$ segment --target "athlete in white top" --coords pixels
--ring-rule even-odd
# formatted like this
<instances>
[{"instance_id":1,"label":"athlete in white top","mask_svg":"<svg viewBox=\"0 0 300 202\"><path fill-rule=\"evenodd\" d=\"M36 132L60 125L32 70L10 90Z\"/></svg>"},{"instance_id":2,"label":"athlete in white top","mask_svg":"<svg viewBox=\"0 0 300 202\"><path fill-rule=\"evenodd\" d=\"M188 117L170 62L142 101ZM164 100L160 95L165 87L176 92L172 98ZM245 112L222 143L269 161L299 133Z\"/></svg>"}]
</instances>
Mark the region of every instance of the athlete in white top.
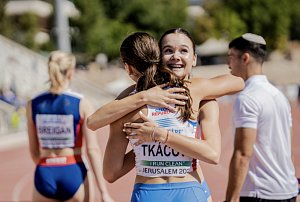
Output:
<instances>
[{"instance_id":1,"label":"athlete in white top","mask_svg":"<svg viewBox=\"0 0 300 202\"><path fill-rule=\"evenodd\" d=\"M296 197L298 193L298 184L291 156L292 126L291 108L289 103L285 96L274 86L269 82L266 76L262 74L262 66L266 53L266 42L262 37L254 34L247 33L235 39L229 44L228 61L229 67L233 75L239 76L245 80L246 88L238 94L234 107L234 117L235 137L234 150L230 165L229 176L226 198L226 201L282 201L289 202L296 201Z\"/></svg>"},{"instance_id":2,"label":"athlete in white top","mask_svg":"<svg viewBox=\"0 0 300 202\"><path fill-rule=\"evenodd\" d=\"M233 78L234 82L227 77L227 79L219 78L215 80L192 80L194 85L202 83L197 89L188 84L193 90L196 101L192 103L189 97L184 106L180 107L152 108L159 114L172 114L172 120L177 120L178 116L185 117L179 124L170 128L162 125L164 118L153 121L150 107L144 107L124 116L124 109L129 106L129 112L144 105L148 102L143 100L142 105L134 102L132 107L127 102L122 102L124 106L111 108L110 111L116 112L113 120L123 117L110 125L110 134L104 158L104 176L109 182L113 182L125 174L134 167L136 162L137 169L141 169L136 177L134 192L132 196L132 201L148 201L171 200L170 198L162 198L171 195L180 201L210 201L211 198L202 173L200 166L191 163L192 159L197 159L216 164L219 159L221 147L220 138L218 104L213 100L199 103L201 99L211 94L214 96L242 89L243 84ZM169 68L157 67L160 57L159 50L154 39L144 33L136 33L125 39L121 47L121 55L125 68L132 79L137 82L136 88L138 92L145 90L153 86L170 80L170 68L174 73L179 83L183 84L185 95L189 92L183 79L188 77L188 73L195 62L194 45L189 35L183 29L175 29L167 32L162 38L163 57ZM198 121L202 120L203 142L195 138L194 126L182 134L175 133L188 126L186 122L192 119L196 120L197 115ZM96 129L101 123L101 108L90 118L91 128ZM129 139L136 139L133 144L136 154L131 152L125 155ZM168 170L163 167L179 165L182 169ZM150 160L150 155L159 155L161 157ZM117 102L108 105L117 107L121 102ZM185 156L176 160L176 154ZM147 116L137 113L141 110ZM161 159L162 155L171 157ZM166 91L171 92L175 88L171 88ZM152 169L163 165L161 169ZM209 83L214 86L205 87ZM191 112L191 108L195 110L195 114ZM103 118L108 120L106 113ZM163 79L156 78L162 75ZM131 99L136 93L126 100ZM126 133L130 134L125 139ZM190 165L195 165L191 170ZM224 85L220 84L222 79ZM137 52L141 55L136 56Z\"/></svg>"},{"instance_id":3,"label":"athlete in white top","mask_svg":"<svg viewBox=\"0 0 300 202\"><path fill-rule=\"evenodd\" d=\"M130 139L130 141L133 146L135 155L136 167L136 171L137 175L148 177L154 177L171 176L184 177L188 172L196 171L197 162L196 160L177 151L169 147L165 144L158 141L145 142L142 144L135 146L137 139ZM157 123L158 127L167 129L170 132L187 136L187 137L196 138L197 132L196 134L197 121L193 120L189 120L183 123L179 118L178 113L172 112L166 108L162 108L147 106L147 111L148 115L147 119L155 121Z\"/></svg>"},{"instance_id":4,"label":"athlete in white top","mask_svg":"<svg viewBox=\"0 0 300 202\"><path fill-rule=\"evenodd\" d=\"M188 98L186 105L180 107L176 107L177 112L172 112L168 109L164 108L146 106L131 113L118 120L110 125L110 134L105 153L104 160L104 177L111 183L126 173L136 164L137 174L135 182L135 186L131 201L157 201L161 200L194 201L207 201L211 200L210 194L208 189L205 185L204 177L199 166L193 168L192 159L199 159L211 163L218 163L220 152L220 132L218 122L218 107L215 101L209 101L200 107L201 119L206 122L204 129L209 137L205 140L201 141L195 138L195 124L190 124L189 120L192 119L196 120L191 109L192 104L188 88L186 88L185 81L177 77L167 68L157 66L160 57L158 45L152 37L145 33L138 32L127 37L123 42L121 48L121 55L125 68L129 72L134 72L136 76L130 75L137 81L136 90L139 91L145 90L155 85L168 82L171 87L174 86L185 88L185 93ZM129 140L131 141L135 152L135 157L131 153L125 155ZM129 122L140 122L145 121L140 125L137 123L126 123ZM147 117L139 114L140 109ZM124 124L128 127L123 131ZM209 133L207 127L211 127ZM126 139L126 133L130 134Z\"/></svg>"}]
</instances>

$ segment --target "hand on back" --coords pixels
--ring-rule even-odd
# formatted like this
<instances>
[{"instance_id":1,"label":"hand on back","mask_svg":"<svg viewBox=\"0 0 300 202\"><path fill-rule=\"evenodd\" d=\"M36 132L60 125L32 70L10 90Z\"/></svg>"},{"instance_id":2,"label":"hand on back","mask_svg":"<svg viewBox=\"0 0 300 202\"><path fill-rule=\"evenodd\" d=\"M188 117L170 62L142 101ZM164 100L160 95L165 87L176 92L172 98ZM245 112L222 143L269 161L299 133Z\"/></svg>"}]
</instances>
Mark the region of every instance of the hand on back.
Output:
<instances>
[{"instance_id":1,"label":"hand on back","mask_svg":"<svg viewBox=\"0 0 300 202\"><path fill-rule=\"evenodd\" d=\"M182 93L185 92L185 88L179 88L175 87L175 88L162 89L167 86L167 84L163 84L158 86L153 87L148 90L143 93L145 93L145 97L147 104L158 107L164 107L169 109L170 111L175 112L177 111L173 105L172 107L172 104L179 105L186 105L185 101L189 98L186 96L178 93Z\"/></svg>"}]
</instances>

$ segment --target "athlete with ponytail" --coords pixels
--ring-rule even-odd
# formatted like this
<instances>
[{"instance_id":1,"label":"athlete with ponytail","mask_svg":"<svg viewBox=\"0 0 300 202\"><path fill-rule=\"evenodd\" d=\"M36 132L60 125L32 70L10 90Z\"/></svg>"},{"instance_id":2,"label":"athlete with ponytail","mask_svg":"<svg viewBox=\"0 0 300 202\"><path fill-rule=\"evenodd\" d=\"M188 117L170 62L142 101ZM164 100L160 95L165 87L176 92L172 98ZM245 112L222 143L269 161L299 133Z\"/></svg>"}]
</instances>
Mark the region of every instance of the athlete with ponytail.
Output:
<instances>
[{"instance_id":1,"label":"athlete with ponytail","mask_svg":"<svg viewBox=\"0 0 300 202\"><path fill-rule=\"evenodd\" d=\"M88 201L93 197L89 195L89 184L86 166L82 159L82 154L83 138L86 143L87 155L99 189L102 196L102 201L109 202L113 201L108 193L102 173L102 155L94 133L86 127L86 118L94 111L89 101L80 94L73 92L69 89L72 78L75 71L75 57L71 54L66 53L59 51L55 51L50 54L48 65L48 69L50 85L50 89L29 101L27 105L27 121L30 151L31 156L36 166L34 177L34 188L32 201Z\"/></svg>"},{"instance_id":2,"label":"athlete with ponytail","mask_svg":"<svg viewBox=\"0 0 300 202\"><path fill-rule=\"evenodd\" d=\"M166 87L170 89L179 87L184 89L182 94L187 97L186 104L184 105L173 107L176 111L172 111L168 108L146 105L126 115L120 119L110 124L110 133L104 156L103 173L106 180L113 182L121 177L131 170L135 165L136 169L136 175L134 188L131 200L133 202L172 201L184 202L211 201L211 195L206 183L198 161L199 160L214 164L218 163L221 149L221 138L218 120L219 116L218 106L215 100L203 102L199 109L199 119L193 115L192 108L192 100L187 85L187 81L178 77L168 68L163 66L159 67L160 57L160 53L158 44L155 39L148 34L143 32L137 32L128 36L123 42L120 49L121 57L125 68L130 77L137 83L133 94L146 90L157 85L168 83ZM201 132L196 130L201 122L208 138L204 141L199 140ZM129 141L133 148L133 152L126 153ZM139 125L142 121L143 125Z\"/></svg>"}]
</instances>

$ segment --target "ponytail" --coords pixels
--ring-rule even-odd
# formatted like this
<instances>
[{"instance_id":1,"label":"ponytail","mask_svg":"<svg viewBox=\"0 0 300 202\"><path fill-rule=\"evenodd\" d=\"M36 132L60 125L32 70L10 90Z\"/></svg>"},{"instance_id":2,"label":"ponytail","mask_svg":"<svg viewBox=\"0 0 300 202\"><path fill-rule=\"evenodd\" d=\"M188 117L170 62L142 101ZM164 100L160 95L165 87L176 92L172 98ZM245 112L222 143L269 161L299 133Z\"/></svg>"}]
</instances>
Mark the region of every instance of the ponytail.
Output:
<instances>
[{"instance_id":1,"label":"ponytail","mask_svg":"<svg viewBox=\"0 0 300 202\"><path fill-rule=\"evenodd\" d=\"M60 51L55 51L50 54L50 56L48 62L48 66L49 80L51 84L51 88L55 88L55 89L59 88L63 86L66 80L66 76L69 69L75 68L76 59L75 58L72 54L65 53Z\"/></svg>"},{"instance_id":2,"label":"ponytail","mask_svg":"<svg viewBox=\"0 0 300 202\"><path fill-rule=\"evenodd\" d=\"M48 70L50 79L51 87L54 88L58 88L62 86L63 86L64 80L64 76L60 71L59 65L55 62L51 61L48 64L48 68L49 68Z\"/></svg>"},{"instance_id":3,"label":"ponytail","mask_svg":"<svg viewBox=\"0 0 300 202\"><path fill-rule=\"evenodd\" d=\"M180 115L179 119L180 119L184 122L191 118L192 114L192 99L190 95L189 90L186 86L186 81L181 80L169 69L165 67L160 64L160 54L159 47L157 41L153 37L148 34L144 32L135 32L127 37L122 43L120 49L121 57L123 62L134 67L138 72L142 74L138 80L136 86L136 91L141 91L146 90L157 85L168 83L172 87L180 87L185 88L184 94L189 97L184 106L179 106Z\"/></svg>"},{"instance_id":4,"label":"ponytail","mask_svg":"<svg viewBox=\"0 0 300 202\"><path fill-rule=\"evenodd\" d=\"M157 69L157 65L155 64L153 64L149 66L143 74L142 72L142 77L141 75L137 82L136 89L137 91L141 91L146 90L157 85L155 79L154 79Z\"/></svg>"},{"instance_id":5,"label":"ponytail","mask_svg":"<svg viewBox=\"0 0 300 202\"><path fill-rule=\"evenodd\" d=\"M188 97L188 100L183 100L187 103L184 105L179 105L177 106L179 109L180 114L179 119L184 122L190 119L195 119L195 117L192 117L193 112L192 107L192 101L193 103L192 97L191 97L189 88L187 87L187 83L189 83L189 81L178 78L170 69L165 67L162 67L158 69L155 79L157 81L157 85L159 85L165 83L169 83L169 86L172 87L177 87L184 88L185 90L185 92L181 93L179 93Z\"/></svg>"}]
</instances>

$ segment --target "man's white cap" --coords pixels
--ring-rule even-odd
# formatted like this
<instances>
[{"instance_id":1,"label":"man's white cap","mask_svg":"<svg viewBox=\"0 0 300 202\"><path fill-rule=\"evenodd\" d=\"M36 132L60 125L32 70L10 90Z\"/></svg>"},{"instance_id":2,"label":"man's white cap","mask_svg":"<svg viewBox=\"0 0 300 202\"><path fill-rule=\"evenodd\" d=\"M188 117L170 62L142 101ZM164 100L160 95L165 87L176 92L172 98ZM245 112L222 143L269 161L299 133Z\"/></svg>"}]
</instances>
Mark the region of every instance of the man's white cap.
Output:
<instances>
[{"instance_id":1,"label":"man's white cap","mask_svg":"<svg viewBox=\"0 0 300 202\"><path fill-rule=\"evenodd\" d=\"M242 35L242 38L248 41L249 41L260 44L265 45L266 45L266 42L263 37L252 33L246 33Z\"/></svg>"}]
</instances>

